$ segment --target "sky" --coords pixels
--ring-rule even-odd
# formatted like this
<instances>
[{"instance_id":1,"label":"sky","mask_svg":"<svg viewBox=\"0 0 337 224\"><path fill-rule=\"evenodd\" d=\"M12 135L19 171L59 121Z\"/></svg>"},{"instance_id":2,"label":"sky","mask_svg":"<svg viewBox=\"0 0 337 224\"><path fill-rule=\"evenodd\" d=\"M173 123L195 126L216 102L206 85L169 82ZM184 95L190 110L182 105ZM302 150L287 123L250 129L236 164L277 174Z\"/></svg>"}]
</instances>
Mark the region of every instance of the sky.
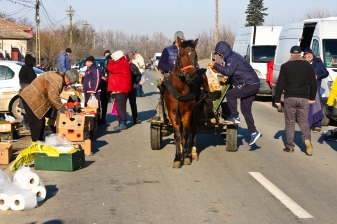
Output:
<instances>
[{"instance_id":1,"label":"sky","mask_svg":"<svg viewBox=\"0 0 337 224\"><path fill-rule=\"evenodd\" d=\"M52 25L48 20L48 16L53 22L53 26L64 25L69 25L69 19L68 12L70 5L74 11L73 23L80 20L85 21L94 27L96 32L109 30L122 31L128 35L146 35L150 37L157 32L161 32L167 37L173 39L174 33L178 30L184 31L185 39L196 39L201 32L213 30L215 26L215 0L104 0L40 0L45 8L40 8L41 22L41 29ZM337 15L336 0L264 0L264 7L268 7L264 25L282 25L299 20L306 13L316 9L327 11L332 15ZM250 0L218 0L219 15L218 19L219 23L219 27L224 26L230 26L235 33L239 27L244 27L246 20L246 16L245 12ZM34 5L37 0L0 0L0 11L9 14L13 17L25 17L35 23L35 12Z\"/></svg>"}]
</instances>

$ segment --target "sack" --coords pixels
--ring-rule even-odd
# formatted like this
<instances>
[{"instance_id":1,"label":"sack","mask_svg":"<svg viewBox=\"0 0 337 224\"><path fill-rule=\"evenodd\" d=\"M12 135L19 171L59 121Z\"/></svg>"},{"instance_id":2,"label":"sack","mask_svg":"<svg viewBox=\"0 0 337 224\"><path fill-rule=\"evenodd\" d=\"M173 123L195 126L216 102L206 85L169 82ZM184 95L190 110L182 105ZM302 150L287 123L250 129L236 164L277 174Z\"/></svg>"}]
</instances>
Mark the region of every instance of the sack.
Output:
<instances>
[{"instance_id":1,"label":"sack","mask_svg":"<svg viewBox=\"0 0 337 224\"><path fill-rule=\"evenodd\" d=\"M145 78L143 77L141 77L141 79L139 83L140 85L144 85L145 81Z\"/></svg>"},{"instance_id":2,"label":"sack","mask_svg":"<svg viewBox=\"0 0 337 224\"><path fill-rule=\"evenodd\" d=\"M112 102L112 110L111 115L118 115L118 112L117 112L115 99L113 99Z\"/></svg>"},{"instance_id":3,"label":"sack","mask_svg":"<svg viewBox=\"0 0 337 224\"><path fill-rule=\"evenodd\" d=\"M208 67L206 73L206 75L207 77L210 90L210 92L220 91L221 89L219 81L217 77L217 74L215 73L214 72L210 67Z\"/></svg>"},{"instance_id":4,"label":"sack","mask_svg":"<svg viewBox=\"0 0 337 224\"><path fill-rule=\"evenodd\" d=\"M87 104L88 107L98 108L98 101L95 96L91 96L88 101Z\"/></svg>"}]
</instances>

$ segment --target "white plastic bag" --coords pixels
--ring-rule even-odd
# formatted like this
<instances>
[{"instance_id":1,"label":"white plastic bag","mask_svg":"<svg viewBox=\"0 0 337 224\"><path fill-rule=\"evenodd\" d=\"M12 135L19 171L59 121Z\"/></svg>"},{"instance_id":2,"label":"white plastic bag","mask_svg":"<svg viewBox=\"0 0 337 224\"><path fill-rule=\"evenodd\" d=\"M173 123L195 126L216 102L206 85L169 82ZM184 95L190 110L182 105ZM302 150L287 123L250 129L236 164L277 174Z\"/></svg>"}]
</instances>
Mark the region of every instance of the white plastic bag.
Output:
<instances>
[{"instance_id":1,"label":"white plastic bag","mask_svg":"<svg viewBox=\"0 0 337 224\"><path fill-rule=\"evenodd\" d=\"M8 116L5 112L5 120L11 122L9 123L14 123L15 122L15 118L9 115Z\"/></svg>"},{"instance_id":2,"label":"white plastic bag","mask_svg":"<svg viewBox=\"0 0 337 224\"><path fill-rule=\"evenodd\" d=\"M144 85L145 83L145 79L142 75L140 82L139 83L140 85Z\"/></svg>"},{"instance_id":3,"label":"white plastic bag","mask_svg":"<svg viewBox=\"0 0 337 224\"><path fill-rule=\"evenodd\" d=\"M208 78L208 83L210 88L210 92L220 91L221 89L219 81L216 74L210 67L208 67L206 72L207 80Z\"/></svg>"},{"instance_id":4,"label":"white plastic bag","mask_svg":"<svg viewBox=\"0 0 337 224\"><path fill-rule=\"evenodd\" d=\"M94 108L98 108L98 101L95 96L91 96L87 103L87 106L90 107Z\"/></svg>"}]
</instances>

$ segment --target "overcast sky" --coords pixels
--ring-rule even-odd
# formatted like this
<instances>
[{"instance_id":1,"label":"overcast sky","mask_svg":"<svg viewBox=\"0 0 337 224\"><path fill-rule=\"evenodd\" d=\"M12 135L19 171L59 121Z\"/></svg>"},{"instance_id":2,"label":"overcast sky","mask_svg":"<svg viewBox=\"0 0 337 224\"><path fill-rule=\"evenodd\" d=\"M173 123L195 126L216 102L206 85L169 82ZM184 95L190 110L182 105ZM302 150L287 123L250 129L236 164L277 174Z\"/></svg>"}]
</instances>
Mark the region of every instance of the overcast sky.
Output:
<instances>
[{"instance_id":1,"label":"overcast sky","mask_svg":"<svg viewBox=\"0 0 337 224\"><path fill-rule=\"evenodd\" d=\"M166 37L173 38L174 31L181 30L185 33L185 39L192 39L196 38L200 32L214 29L215 19L215 0L106 0L41 0L45 10L41 9L41 28L48 26L52 23L47 20L47 13L53 22L58 22L55 26L60 24L65 25L69 25L69 18L66 11L71 5L74 11L73 23L79 20L85 20L94 27L96 31L113 30L122 31L127 34L148 35L150 38L154 32L162 32ZM264 0L264 6L269 9L265 12L270 15L265 17L265 25L283 25L292 21L298 21L306 13L316 9L328 11L332 15L337 15L336 0ZM230 25L235 33L238 28L244 27L246 16L245 11L250 0L218 0L219 4L219 26L226 25ZM33 22L35 21L35 9L26 7L27 6L33 7L36 1L34 0L0 0L0 11L10 14L14 17L26 17Z\"/></svg>"}]
</instances>

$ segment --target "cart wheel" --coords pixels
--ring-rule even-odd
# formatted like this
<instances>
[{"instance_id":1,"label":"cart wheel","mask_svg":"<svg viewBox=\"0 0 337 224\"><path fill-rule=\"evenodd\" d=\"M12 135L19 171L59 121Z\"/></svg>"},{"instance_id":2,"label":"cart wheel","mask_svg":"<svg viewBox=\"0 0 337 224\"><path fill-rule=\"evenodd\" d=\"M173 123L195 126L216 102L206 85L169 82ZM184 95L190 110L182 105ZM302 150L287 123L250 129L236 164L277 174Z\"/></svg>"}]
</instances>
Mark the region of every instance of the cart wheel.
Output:
<instances>
[{"instance_id":1,"label":"cart wheel","mask_svg":"<svg viewBox=\"0 0 337 224\"><path fill-rule=\"evenodd\" d=\"M151 125L150 128L150 134L151 146L152 150L160 150L162 145L162 136L161 129L162 129L161 125Z\"/></svg>"},{"instance_id":2,"label":"cart wheel","mask_svg":"<svg viewBox=\"0 0 337 224\"><path fill-rule=\"evenodd\" d=\"M227 126L226 143L226 151L233 152L237 151L238 150L237 143L237 129L238 125L229 125Z\"/></svg>"}]
</instances>

